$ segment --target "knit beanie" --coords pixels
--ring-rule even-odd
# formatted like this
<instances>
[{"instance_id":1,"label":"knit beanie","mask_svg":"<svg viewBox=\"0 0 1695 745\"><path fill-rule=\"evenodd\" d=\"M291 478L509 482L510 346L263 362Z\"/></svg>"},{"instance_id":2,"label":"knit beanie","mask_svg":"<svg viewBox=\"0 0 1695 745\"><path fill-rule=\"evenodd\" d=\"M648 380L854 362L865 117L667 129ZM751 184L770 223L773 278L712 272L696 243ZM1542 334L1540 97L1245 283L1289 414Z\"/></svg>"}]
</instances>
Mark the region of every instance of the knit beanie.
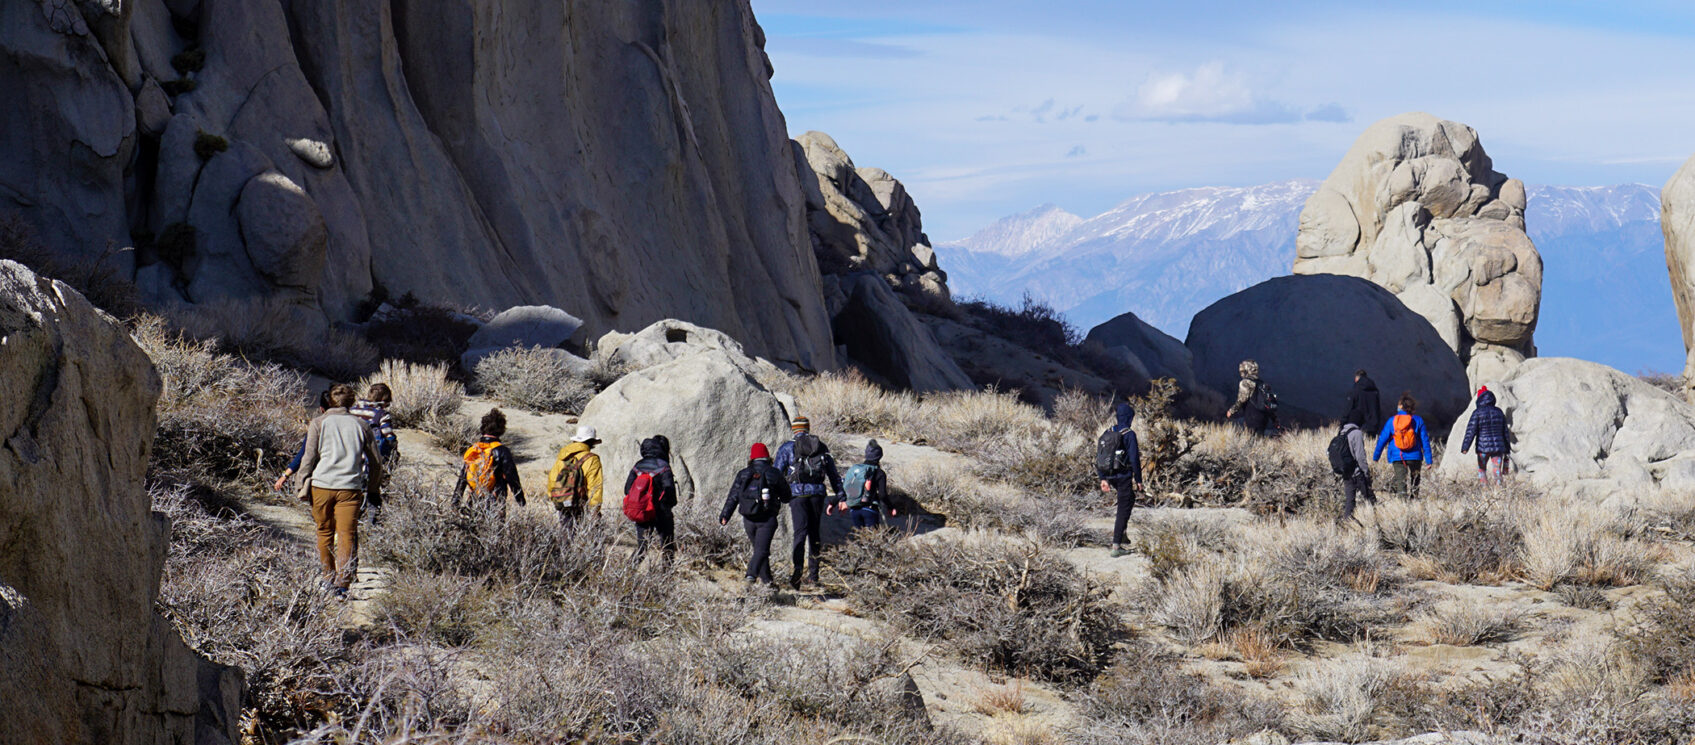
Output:
<instances>
[{"instance_id":1,"label":"knit beanie","mask_svg":"<svg viewBox=\"0 0 1695 745\"><path fill-rule=\"evenodd\" d=\"M791 428L792 432L810 432L810 422L808 418L803 416L796 416L791 423Z\"/></svg>"},{"instance_id":2,"label":"knit beanie","mask_svg":"<svg viewBox=\"0 0 1695 745\"><path fill-rule=\"evenodd\" d=\"M769 451L764 443L754 443L751 448L750 455L750 460L770 459Z\"/></svg>"}]
</instances>

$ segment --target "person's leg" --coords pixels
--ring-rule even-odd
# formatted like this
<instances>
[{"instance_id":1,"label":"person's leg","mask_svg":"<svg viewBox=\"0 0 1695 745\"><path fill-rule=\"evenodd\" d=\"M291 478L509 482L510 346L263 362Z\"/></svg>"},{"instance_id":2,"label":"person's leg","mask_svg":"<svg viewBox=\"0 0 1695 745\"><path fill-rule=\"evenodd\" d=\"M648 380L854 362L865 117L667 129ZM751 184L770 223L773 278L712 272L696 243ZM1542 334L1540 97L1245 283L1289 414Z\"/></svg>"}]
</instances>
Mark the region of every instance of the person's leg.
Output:
<instances>
[{"instance_id":1,"label":"person's leg","mask_svg":"<svg viewBox=\"0 0 1695 745\"><path fill-rule=\"evenodd\" d=\"M1375 506L1377 502L1369 473L1361 473L1355 477L1360 494L1365 501Z\"/></svg>"},{"instance_id":2,"label":"person's leg","mask_svg":"<svg viewBox=\"0 0 1695 745\"><path fill-rule=\"evenodd\" d=\"M1479 482L1485 485L1489 484L1489 476L1488 472L1490 456L1480 450L1476 452L1477 466L1477 474Z\"/></svg>"},{"instance_id":3,"label":"person's leg","mask_svg":"<svg viewBox=\"0 0 1695 745\"><path fill-rule=\"evenodd\" d=\"M792 525L791 568L790 584L798 587L804 571L806 542L808 532L809 514L807 507L808 497L794 497L790 503Z\"/></svg>"},{"instance_id":4,"label":"person's leg","mask_svg":"<svg viewBox=\"0 0 1695 745\"><path fill-rule=\"evenodd\" d=\"M770 566L770 550L778 522L776 516L759 522L748 521L749 531L753 541L753 558L751 565L750 576L767 585L773 585L774 581Z\"/></svg>"},{"instance_id":5,"label":"person's leg","mask_svg":"<svg viewBox=\"0 0 1695 745\"><path fill-rule=\"evenodd\" d=\"M750 581L757 579L760 575L759 569L762 561L766 560L760 549L760 545L758 536L760 524L743 517L744 530L752 548L746 572L746 579ZM765 551L768 552L768 545Z\"/></svg>"},{"instance_id":6,"label":"person's leg","mask_svg":"<svg viewBox=\"0 0 1695 745\"><path fill-rule=\"evenodd\" d=\"M1358 486L1357 478L1349 477L1342 479L1343 499L1342 511L1338 518L1339 522L1351 520L1355 511Z\"/></svg>"},{"instance_id":7,"label":"person's leg","mask_svg":"<svg viewBox=\"0 0 1695 745\"><path fill-rule=\"evenodd\" d=\"M1112 547L1116 549L1123 548L1127 542L1127 527L1134 505L1135 496L1133 483L1127 482L1117 488L1117 503L1112 535Z\"/></svg>"},{"instance_id":8,"label":"person's leg","mask_svg":"<svg viewBox=\"0 0 1695 745\"><path fill-rule=\"evenodd\" d=\"M323 583L333 583L336 565L335 548L334 492L312 486L310 491L312 502L311 512L316 528L318 549Z\"/></svg>"},{"instance_id":9,"label":"person's leg","mask_svg":"<svg viewBox=\"0 0 1695 745\"><path fill-rule=\"evenodd\" d=\"M856 529L861 528L875 528L880 526L881 522L881 515L876 507L862 507L852 509L852 514L853 524Z\"/></svg>"},{"instance_id":10,"label":"person's leg","mask_svg":"<svg viewBox=\"0 0 1695 745\"><path fill-rule=\"evenodd\" d=\"M1422 461L1408 461L1409 475L1409 490L1410 498L1417 499L1419 495L1422 473Z\"/></svg>"},{"instance_id":11,"label":"person's leg","mask_svg":"<svg viewBox=\"0 0 1695 745\"><path fill-rule=\"evenodd\" d=\"M660 542L663 565L668 568L673 564L677 549L675 530L674 515L670 509L661 507L659 521L655 527Z\"/></svg>"},{"instance_id":12,"label":"person's leg","mask_svg":"<svg viewBox=\"0 0 1695 745\"><path fill-rule=\"evenodd\" d=\"M636 543L634 552L632 556L632 564L639 565L644 557L656 526L650 525L636 524Z\"/></svg>"},{"instance_id":13,"label":"person's leg","mask_svg":"<svg viewBox=\"0 0 1695 745\"><path fill-rule=\"evenodd\" d=\"M1408 486L1409 480L1407 463L1403 461L1395 461L1392 465L1392 476L1391 489L1393 493L1402 498L1408 498Z\"/></svg>"},{"instance_id":14,"label":"person's leg","mask_svg":"<svg viewBox=\"0 0 1695 745\"><path fill-rule=\"evenodd\" d=\"M825 496L820 495L806 498L808 502L809 521L806 541L809 554L807 564L807 580L815 585L818 581L822 548L822 524Z\"/></svg>"},{"instance_id":15,"label":"person's leg","mask_svg":"<svg viewBox=\"0 0 1695 745\"><path fill-rule=\"evenodd\" d=\"M350 587L357 569L358 545L358 520L363 495L357 490L337 491L334 513L336 553L336 586L344 591Z\"/></svg>"}]
</instances>

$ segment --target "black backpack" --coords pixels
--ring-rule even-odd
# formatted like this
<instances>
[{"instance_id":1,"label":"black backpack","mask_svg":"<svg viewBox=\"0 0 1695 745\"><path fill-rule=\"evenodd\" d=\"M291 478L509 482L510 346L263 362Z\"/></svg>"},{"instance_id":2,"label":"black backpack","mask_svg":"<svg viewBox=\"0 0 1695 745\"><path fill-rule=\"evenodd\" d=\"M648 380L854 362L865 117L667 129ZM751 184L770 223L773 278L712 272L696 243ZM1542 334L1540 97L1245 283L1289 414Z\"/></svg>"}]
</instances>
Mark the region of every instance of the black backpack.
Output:
<instances>
[{"instance_id":1,"label":"black backpack","mask_svg":"<svg viewBox=\"0 0 1695 745\"><path fill-rule=\"evenodd\" d=\"M1115 426L1107 429L1097 438L1095 464L1098 475L1105 476L1123 475L1128 472L1131 468L1122 430Z\"/></svg>"},{"instance_id":2,"label":"black backpack","mask_svg":"<svg viewBox=\"0 0 1695 745\"><path fill-rule=\"evenodd\" d=\"M738 513L747 518L758 520L764 519L772 512L775 506L776 498L771 495L765 483L765 475L763 469L755 468L738 496Z\"/></svg>"},{"instance_id":3,"label":"black backpack","mask_svg":"<svg viewBox=\"0 0 1695 745\"><path fill-rule=\"evenodd\" d=\"M821 441L815 436L809 433L804 433L794 438L794 457L788 467L787 479L792 483L825 484L828 455Z\"/></svg>"},{"instance_id":4,"label":"black backpack","mask_svg":"<svg viewBox=\"0 0 1695 745\"><path fill-rule=\"evenodd\" d=\"M1345 433L1339 432L1328 444L1327 453L1332 469L1335 474L1344 478L1349 478L1359 469L1359 465L1352 452Z\"/></svg>"},{"instance_id":5,"label":"black backpack","mask_svg":"<svg viewBox=\"0 0 1695 745\"><path fill-rule=\"evenodd\" d=\"M1278 396L1264 380L1255 380L1255 393L1250 404L1256 408L1268 414L1275 414L1278 408Z\"/></svg>"}]
</instances>

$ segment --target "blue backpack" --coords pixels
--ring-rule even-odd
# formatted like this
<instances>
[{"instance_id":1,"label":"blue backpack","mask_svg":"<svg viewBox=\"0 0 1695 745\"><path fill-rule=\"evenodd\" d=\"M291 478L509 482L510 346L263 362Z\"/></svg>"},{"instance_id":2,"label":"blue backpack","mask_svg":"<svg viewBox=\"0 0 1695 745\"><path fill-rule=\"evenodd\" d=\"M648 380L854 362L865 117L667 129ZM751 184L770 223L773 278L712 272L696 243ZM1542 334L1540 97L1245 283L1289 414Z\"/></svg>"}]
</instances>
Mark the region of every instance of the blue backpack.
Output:
<instances>
[{"instance_id":1,"label":"blue backpack","mask_svg":"<svg viewBox=\"0 0 1695 745\"><path fill-rule=\"evenodd\" d=\"M879 469L876 465L861 463L849 468L843 479L845 502L850 509L866 506L870 504L867 486L873 475Z\"/></svg>"}]
</instances>

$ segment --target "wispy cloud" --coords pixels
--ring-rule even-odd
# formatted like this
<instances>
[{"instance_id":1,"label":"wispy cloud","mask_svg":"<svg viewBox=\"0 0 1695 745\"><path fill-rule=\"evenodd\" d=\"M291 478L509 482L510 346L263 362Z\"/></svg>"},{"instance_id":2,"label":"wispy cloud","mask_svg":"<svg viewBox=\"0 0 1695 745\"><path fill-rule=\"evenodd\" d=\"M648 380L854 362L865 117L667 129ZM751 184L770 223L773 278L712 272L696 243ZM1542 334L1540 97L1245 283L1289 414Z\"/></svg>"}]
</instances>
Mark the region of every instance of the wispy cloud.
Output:
<instances>
[{"instance_id":1,"label":"wispy cloud","mask_svg":"<svg viewBox=\"0 0 1695 745\"><path fill-rule=\"evenodd\" d=\"M1273 124L1312 121L1349 121L1347 113L1337 104L1327 104L1308 111L1294 105L1271 99L1256 92L1244 76L1218 60L1200 65L1190 72L1166 72L1150 74L1131 97L1115 109L1114 117L1124 121L1150 121L1180 123L1206 122L1232 124Z\"/></svg>"},{"instance_id":2,"label":"wispy cloud","mask_svg":"<svg viewBox=\"0 0 1695 745\"><path fill-rule=\"evenodd\" d=\"M1076 145L1069 149L1064 157L1073 158L1082 157L1087 154L1087 150L1085 146L1081 145Z\"/></svg>"}]
</instances>

